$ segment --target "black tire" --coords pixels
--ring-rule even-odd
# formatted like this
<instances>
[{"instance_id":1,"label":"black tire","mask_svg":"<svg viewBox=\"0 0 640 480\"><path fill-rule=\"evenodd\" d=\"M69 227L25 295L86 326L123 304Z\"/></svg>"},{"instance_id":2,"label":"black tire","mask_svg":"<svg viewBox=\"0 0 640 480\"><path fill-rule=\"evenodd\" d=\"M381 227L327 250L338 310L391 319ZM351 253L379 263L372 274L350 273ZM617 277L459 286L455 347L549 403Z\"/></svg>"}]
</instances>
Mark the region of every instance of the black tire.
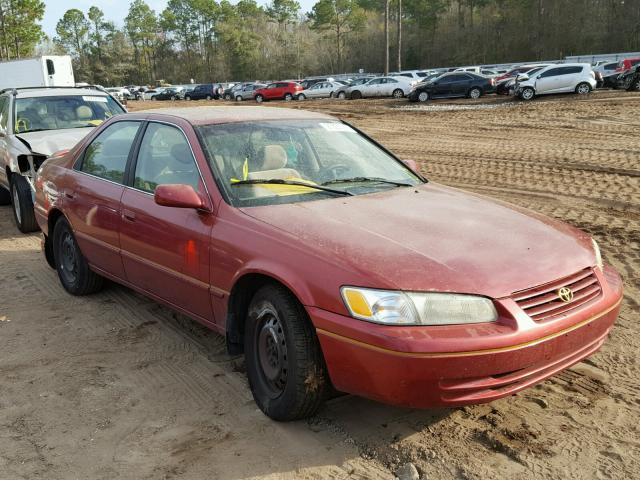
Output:
<instances>
[{"instance_id":1,"label":"black tire","mask_svg":"<svg viewBox=\"0 0 640 480\"><path fill-rule=\"evenodd\" d=\"M236 102L238 102L243 101L243 97L241 95L237 95L235 98Z\"/></svg>"},{"instance_id":2,"label":"black tire","mask_svg":"<svg viewBox=\"0 0 640 480\"><path fill-rule=\"evenodd\" d=\"M0 205L9 205L11 202L11 196L10 191L0 186Z\"/></svg>"},{"instance_id":3,"label":"black tire","mask_svg":"<svg viewBox=\"0 0 640 480\"><path fill-rule=\"evenodd\" d=\"M213 98L212 97L211 95L206 95L206 100L209 101Z\"/></svg>"},{"instance_id":4,"label":"black tire","mask_svg":"<svg viewBox=\"0 0 640 480\"><path fill-rule=\"evenodd\" d=\"M297 100L302 101L306 100L307 96L301 93L297 96Z\"/></svg>"},{"instance_id":5,"label":"black tire","mask_svg":"<svg viewBox=\"0 0 640 480\"><path fill-rule=\"evenodd\" d=\"M580 95L586 95L590 93L592 89L591 90L591 85L585 82L581 83L576 86L575 92Z\"/></svg>"},{"instance_id":6,"label":"black tire","mask_svg":"<svg viewBox=\"0 0 640 480\"><path fill-rule=\"evenodd\" d=\"M342 99L341 100L346 98L346 92L342 91L338 92L338 96L337 94L338 99Z\"/></svg>"},{"instance_id":7,"label":"black tire","mask_svg":"<svg viewBox=\"0 0 640 480\"><path fill-rule=\"evenodd\" d=\"M36 231L39 229L35 216L31 189L26 179L22 176L18 174L13 174L11 178L11 197L15 223L19 230L23 233L28 233Z\"/></svg>"},{"instance_id":8,"label":"black tire","mask_svg":"<svg viewBox=\"0 0 640 480\"><path fill-rule=\"evenodd\" d=\"M187 101L191 101L192 99L190 95L185 95L185 100Z\"/></svg>"},{"instance_id":9,"label":"black tire","mask_svg":"<svg viewBox=\"0 0 640 480\"><path fill-rule=\"evenodd\" d=\"M397 99L402 98L404 97L404 93L402 89L395 89L392 93L392 97Z\"/></svg>"},{"instance_id":10,"label":"black tire","mask_svg":"<svg viewBox=\"0 0 640 480\"><path fill-rule=\"evenodd\" d=\"M90 269L88 263L79 248L76 241L71 228L65 217L61 217L54 226L53 237L53 250L56 269L61 283L67 292L76 296L82 296L97 292L103 287L104 279Z\"/></svg>"},{"instance_id":11,"label":"black tire","mask_svg":"<svg viewBox=\"0 0 640 480\"><path fill-rule=\"evenodd\" d=\"M330 389L330 385L319 342L304 308L291 293L282 286L271 284L263 287L254 295L247 314L244 338L245 354L249 383L255 400L259 408L269 417L278 421L290 421L309 417L316 413L326 398Z\"/></svg>"},{"instance_id":12,"label":"black tire","mask_svg":"<svg viewBox=\"0 0 640 480\"><path fill-rule=\"evenodd\" d=\"M472 99L479 99L482 95L482 90L479 88L475 87L469 90L468 97Z\"/></svg>"},{"instance_id":13,"label":"black tire","mask_svg":"<svg viewBox=\"0 0 640 480\"><path fill-rule=\"evenodd\" d=\"M259 94L255 96L255 100L257 103L261 103L265 100L264 99L263 95Z\"/></svg>"},{"instance_id":14,"label":"black tire","mask_svg":"<svg viewBox=\"0 0 640 480\"><path fill-rule=\"evenodd\" d=\"M285 93L284 99L285 101L289 101L293 100L293 95L291 93L287 93L286 95Z\"/></svg>"},{"instance_id":15,"label":"black tire","mask_svg":"<svg viewBox=\"0 0 640 480\"><path fill-rule=\"evenodd\" d=\"M157 96L152 96L151 99L152 101L156 101L157 100Z\"/></svg>"},{"instance_id":16,"label":"black tire","mask_svg":"<svg viewBox=\"0 0 640 480\"><path fill-rule=\"evenodd\" d=\"M429 101L427 100L430 100L430 96L428 92L424 91L421 91L418 93L417 100L422 103Z\"/></svg>"},{"instance_id":17,"label":"black tire","mask_svg":"<svg viewBox=\"0 0 640 480\"><path fill-rule=\"evenodd\" d=\"M362 94L360 91L356 90L352 92L350 97L352 98L350 99L360 99L362 98Z\"/></svg>"},{"instance_id":18,"label":"black tire","mask_svg":"<svg viewBox=\"0 0 640 480\"><path fill-rule=\"evenodd\" d=\"M224 96L224 100L231 100L232 98L230 94L225 94Z\"/></svg>"}]
</instances>

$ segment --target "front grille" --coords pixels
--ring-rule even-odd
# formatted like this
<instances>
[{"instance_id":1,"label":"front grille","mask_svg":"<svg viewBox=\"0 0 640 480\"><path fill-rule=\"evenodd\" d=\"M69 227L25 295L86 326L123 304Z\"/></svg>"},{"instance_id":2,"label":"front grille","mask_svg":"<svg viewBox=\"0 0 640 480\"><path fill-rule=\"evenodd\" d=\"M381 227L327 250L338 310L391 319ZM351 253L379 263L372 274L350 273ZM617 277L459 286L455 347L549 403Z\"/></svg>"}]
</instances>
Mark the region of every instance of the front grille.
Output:
<instances>
[{"instance_id":1,"label":"front grille","mask_svg":"<svg viewBox=\"0 0 640 480\"><path fill-rule=\"evenodd\" d=\"M601 288L593 269L588 268L568 277L530 289L514 293L512 298L534 321L542 321L572 312L599 298L602 294ZM563 287L569 288L573 293L573 298L569 303L560 299L558 292Z\"/></svg>"}]
</instances>

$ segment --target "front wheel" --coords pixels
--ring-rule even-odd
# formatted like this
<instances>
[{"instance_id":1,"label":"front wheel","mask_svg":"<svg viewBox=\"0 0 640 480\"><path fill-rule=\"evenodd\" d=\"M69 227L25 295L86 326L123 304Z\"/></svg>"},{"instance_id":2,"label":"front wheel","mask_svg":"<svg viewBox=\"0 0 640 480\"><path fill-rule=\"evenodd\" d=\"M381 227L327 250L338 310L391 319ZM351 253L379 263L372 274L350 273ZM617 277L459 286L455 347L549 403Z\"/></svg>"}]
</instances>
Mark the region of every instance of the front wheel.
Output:
<instances>
[{"instance_id":1,"label":"front wheel","mask_svg":"<svg viewBox=\"0 0 640 480\"><path fill-rule=\"evenodd\" d=\"M402 98L404 97L404 93L402 89L395 89L392 93L392 97L397 99Z\"/></svg>"},{"instance_id":2,"label":"front wheel","mask_svg":"<svg viewBox=\"0 0 640 480\"><path fill-rule=\"evenodd\" d=\"M224 96L224 100L231 100L232 98L230 94L225 94Z\"/></svg>"},{"instance_id":3,"label":"front wheel","mask_svg":"<svg viewBox=\"0 0 640 480\"><path fill-rule=\"evenodd\" d=\"M246 321L244 341L248 380L255 400L260 409L269 417L278 421L290 421L308 417L314 414L322 405L329 387L329 382L320 346L313 327L304 308L288 290L278 285L266 285L255 294L249 307Z\"/></svg>"},{"instance_id":4,"label":"front wheel","mask_svg":"<svg viewBox=\"0 0 640 480\"><path fill-rule=\"evenodd\" d=\"M185 100L187 101L191 101L192 100L191 96L185 96Z\"/></svg>"},{"instance_id":5,"label":"front wheel","mask_svg":"<svg viewBox=\"0 0 640 480\"><path fill-rule=\"evenodd\" d=\"M237 95L235 98L236 101L239 102L243 100L243 97L241 95Z\"/></svg>"},{"instance_id":6,"label":"front wheel","mask_svg":"<svg viewBox=\"0 0 640 480\"><path fill-rule=\"evenodd\" d=\"M473 87L469 92L469 98L474 99L478 99L481 97L482 93L482 91L478 88Z\"/></svg>"},{"instance_id":7,"label":"front wheel","mask_svg":"<svg viewBox=\"0 0 640 480\"><path fill-rule=\"evenodd\" d=\"M351 99L360 99L362 98L362 94L360 91L356 90L351 93Z\"/></svg>"},{"instance_id":8,"label":"front wheel","mask_svg":"<svg viewBox=\"0 0 640 480\"><path fill-rule=\"evenodd\" d=\"M426 102L429 100L429 96L428 92L423 91L418 94L418 98L419 102Z\"/></svg>"},{"instance_id":9,"label":"front wheel","mask_svg":"<svg viewBox=\"0 0 640 480\"><path fill-rule=\"evenodd\" d=\"M299 94L297 97L297 100L302 101L306 100L307 96L303 94Z\"/></svg>"},{"instance_id":10,"label":"front wheel","mask_svg":"<svg viewBox=\"0 0 640 480\"><path fill-rule=\"evenodd\" d=\"M263 95L256 95L255 98L256 102L261 103L265 100L264 99Z\"/></svg>"},{"instance_id":11,"label":"front wheel","mask_svg":"<svg viewBox=\"0 0 640 480\"><path fill-rule=\"evenodd\" d=\"M587 83L580 83L576 88L576 93L580 95L586 95L590 93L591 91L591 86Z\"/></svg>"},{"instance_id":12,"label":"front wheel","mask_svg":"<svg viewBox=\"0 0 640 480\"><path fill-rule=\"evenodd\" d=\"M342 100L344 100L346 97L346 93L343 91L342 91L338 93L338 98Z\"/></svg>"},{"instance_id":13,"label":"front wheel","mask_svg":"<svg viewBox=\"0 0 640 480\"><path fill-rule=\"evenodd\" d=\"M207 102L208 101L212 100L212 96L211 95L207 95L206 98Z\"/></svg>"},{"instance_id":14,"label":"front wheel","mask_svg":"<svg viewBox=\"0 0 640 480\"><path fill-rule=\"evenodd\" d=\"M73 295L80 296L85 295L99 291L103 285L103 278L91 270L85 258L79 248L71 228L65 217L61 217L54 226L53 237L53 249L55 266L61 283L67 292Z\"/></svg>"},{"instance_id":15,"label":"front wheel","mask_svg":"<svg viewBox=\"0 0 640 480\"><path fill-rule=\"evenodd\" d=\"M532 87L527 87L522 90L520 94L520 98L523 100L528 101L532 100L535 96L535 92Z\"/></svg>"},{"instance_id":16,"label":"front wheel","mask_svg":"<svg viewBox=\"0 0 640 480\"><path fill-rule=\"evenodd\" d=\"M31 189L29 184L25 178L18 174L13 174L11 178L11 195L15 224L22 233L29 233L38 230L38 225L35 216Z\"/></svg>"}]
</instances>

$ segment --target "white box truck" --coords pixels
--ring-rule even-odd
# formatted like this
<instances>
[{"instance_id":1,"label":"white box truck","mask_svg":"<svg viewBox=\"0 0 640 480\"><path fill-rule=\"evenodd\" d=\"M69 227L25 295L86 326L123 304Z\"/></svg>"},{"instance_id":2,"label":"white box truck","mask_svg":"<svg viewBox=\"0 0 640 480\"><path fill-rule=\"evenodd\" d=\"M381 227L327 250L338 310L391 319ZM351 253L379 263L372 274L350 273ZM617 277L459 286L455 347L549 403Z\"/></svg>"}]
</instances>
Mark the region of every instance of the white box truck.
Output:
<instances>
[{"instance_id":1,"label":"white box truck","mask_svg":"<svg viewBox=\"0 0 640 480\"><path fill-rule=\"evenodd\" d=\"M8 88L29 87L71 87L75 86L75 82L72 64L70 56L66 55L64 56L45 56L27 59L8 61L0 63L0 90Z\"/></svg>"}]
</instances>

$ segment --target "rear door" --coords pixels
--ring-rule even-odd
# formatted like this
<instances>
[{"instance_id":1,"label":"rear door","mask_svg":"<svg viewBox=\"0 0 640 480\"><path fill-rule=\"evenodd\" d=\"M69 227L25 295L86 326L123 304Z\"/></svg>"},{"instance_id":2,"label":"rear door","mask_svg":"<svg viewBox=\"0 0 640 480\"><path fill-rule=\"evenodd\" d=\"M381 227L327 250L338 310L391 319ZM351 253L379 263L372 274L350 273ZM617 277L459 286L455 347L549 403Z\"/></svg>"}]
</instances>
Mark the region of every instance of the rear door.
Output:
<instances>
[{"instance_id":1,"label":"rear door","mask_svg":"<svg viewBox=\"0 0 640 480\"><path fill-rule=\"evenodd\" d=\"M122 256L126 277L130 283L204 320L212 321L212 313L209 292L209 244L214 215L192 209L168 207L157 205L154 200L155 187L164 184L189 184L204 197L208 199L208 194L200 174L191 145L183 130L175 125L150 121L145 129L135 161L132 166L128 185L122 197L122 217L121 236Z\"/></svg>"},{"instance_id":2,"label":"rear door","mask_svg":"<svg viewBox=\"0 0 640 480\"><path fill-rule=\"evenodd\" d=\"M88 144L70 175L69 185L65 188L63 201L65 212L73 230L80 248L90 264L107 273L124 279L124 271L120 255L120 219L121 211L120 202L124 189L124 180L127 163L133 149L141 123L140 121L117 121L104 129Z\"/></svg>"}]
</instances>

